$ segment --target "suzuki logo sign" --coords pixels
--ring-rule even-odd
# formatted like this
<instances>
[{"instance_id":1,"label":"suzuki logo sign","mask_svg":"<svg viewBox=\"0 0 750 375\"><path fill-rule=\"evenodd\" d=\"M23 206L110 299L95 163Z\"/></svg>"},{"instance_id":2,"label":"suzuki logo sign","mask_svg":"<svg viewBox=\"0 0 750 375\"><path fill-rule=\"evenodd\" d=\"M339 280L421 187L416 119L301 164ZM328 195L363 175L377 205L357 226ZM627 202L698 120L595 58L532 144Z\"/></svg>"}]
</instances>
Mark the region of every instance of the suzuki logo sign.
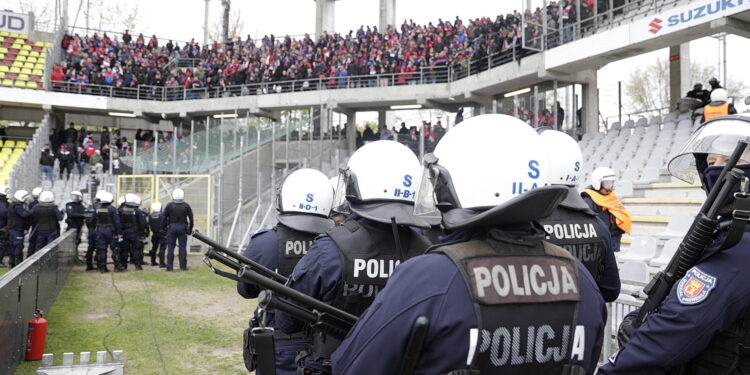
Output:
<instances>
[{"instance_id":1,"label":"suzuki logo sign","mask_svg":"<svg viewBox=\"0 0 750 375\"><path fill-rule=\"evenodd\" d=\"M650 26L649 32L655 34L657 33L664 27L660 25L663 21L662 20L658 18L654 18L654 20L647 26Z\"/></svg>"},{"instance_id":2,"label":"suzuki logo sign","mask_svg":"<svg viewBox=\"0 0 750 375\"><path fill-rule=\"evenodd\" d=\"M24 14L20 14L7 11L0 10L0 31L4 31L13 33L24 34L29 34L30 30L29 19L28 15Z\"/></svg>"}]
</instances>

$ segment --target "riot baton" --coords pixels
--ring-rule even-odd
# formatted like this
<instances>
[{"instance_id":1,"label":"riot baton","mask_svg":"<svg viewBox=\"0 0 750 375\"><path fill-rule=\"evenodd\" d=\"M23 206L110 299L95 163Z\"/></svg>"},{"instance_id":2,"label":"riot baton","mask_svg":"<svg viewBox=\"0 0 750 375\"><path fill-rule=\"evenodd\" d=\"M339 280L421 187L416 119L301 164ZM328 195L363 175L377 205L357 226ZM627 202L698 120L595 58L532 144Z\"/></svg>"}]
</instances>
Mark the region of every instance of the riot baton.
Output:
<instances>
[{"instance_id":1,"label":"riot baton","mask_svg":"<svg viewBox=\"0 0 750 375\"><path fill-rule=\"evenodd\" d=\"M231 266L214 257L216 253L220 253L226 256L225 258L231 258L241 265L244 265L249 267L259 274L267 278L272 279L282 284L287 282L287 277L277 273L254 261L244 256L221 245L200 233L199 231L195 230L192 234L193 237L208 245L211 248L204 254L209 258L214 259L238 271L239 269Z\"/></svg>"},{"instance_id":2,"label":"riot baton","mask_svg":"<svg viewBox=\"0 0 750 375\"><path fill-rule=\"evenodd\" d=\"M401 369L401 375L411 375L415 373L416 367L425 342L427 333L429 328L429 319L424 316L418 316L413 325L408 343L406 348L405 355Z\"/></svg>"},{"instance_id":3,"label":"riot baton","mask_svg":"<svg viewBox=\"0 0 750 375\"><path fill-rule=\"evenodd\" d=\"M358 317L348 313L298 291L276 281L265 277L259 274L249 267L243 265L236 275L245 282L256 284L264 289L271 290L279 295L307 306L321 313L328 314L344 322L354 325L357 321Z\"/></svg>"}]
</instances>

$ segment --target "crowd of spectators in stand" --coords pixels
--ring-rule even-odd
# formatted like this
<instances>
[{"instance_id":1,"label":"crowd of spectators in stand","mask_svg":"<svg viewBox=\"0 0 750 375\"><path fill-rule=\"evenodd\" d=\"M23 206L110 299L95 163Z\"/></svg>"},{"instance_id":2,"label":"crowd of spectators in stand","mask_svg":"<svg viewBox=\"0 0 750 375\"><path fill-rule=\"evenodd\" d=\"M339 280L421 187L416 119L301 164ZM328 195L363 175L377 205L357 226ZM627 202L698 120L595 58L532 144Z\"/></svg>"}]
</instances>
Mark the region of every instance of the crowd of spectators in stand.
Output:
<instances>
[{"instance_id":1,"label":"crowd of spectators in stand","mask_svg":"<svg viewBox=\"0 0 750 375\"><path fill-rule=\"evenodd\" d=\"M410 20L398 27L380 31L376 27L364 26L345 34L330 34L325 32L316 40L307 35L300 39L268 36L256 41L250 38L202 45L192 40L181 46L170 40L165 44L154 35L149 38L141 34L134 38L127 29L119 41L106 34L81 35L65 35L62 45L67 57L52 69L52 82L57 89L82 90L96 94L106 89L106 94L126 96L128 91L141 85L160 87L145 90L144 95L177 97L186 89L222 96L360 86L376 86L381 84L378 79L366 77L390 73L384 85L441 82L467 75L470 63L472 72L487 69L489 61L485 57L492 55L495 62L503 62L532 52L521 45L524 32L529 46L538 48L545 18L543 9L537 8L534 12L526 10L527 28L523 29L522 14L516 11L493 19L486 17L465 21L458 18L420 25ZM565 0L551 3L546 8L548 29L559 31L547 39L548 47L572 40L574 22L580 9L581 19L592 18L595 0ZM609 2L599 0L599 11ZM190 98L202 97L195 93Z\"/></svg>"}]
</instances>

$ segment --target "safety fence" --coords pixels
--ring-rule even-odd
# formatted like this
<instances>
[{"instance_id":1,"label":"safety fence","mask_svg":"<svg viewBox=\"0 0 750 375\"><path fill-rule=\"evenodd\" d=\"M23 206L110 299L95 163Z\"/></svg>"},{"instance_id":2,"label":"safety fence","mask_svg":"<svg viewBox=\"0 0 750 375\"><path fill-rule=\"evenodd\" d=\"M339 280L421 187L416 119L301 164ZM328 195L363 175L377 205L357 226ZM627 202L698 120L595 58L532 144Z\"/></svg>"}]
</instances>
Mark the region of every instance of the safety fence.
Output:
<instances>
[{"instance_id":1,"label":"safety fence","mask_svg":"<svg viewBox=\"0 0 750 375\"><path fill-rule=\"evenodd\" d=\"M643 300L628 296L621 295L616 301L607 304L608 311L606 324L604 328L604 337L600 360L605 361L613 354L619 350L619 346L617 340L618 329L624 318L630 313L640 308L643 304ZM637 286L643 286L639 284Z\"/></svg>"},{"instance_id":2,"label":"safety fence","mask_svg":"<svg viewBox=\"0 0 750 375\"><path fill-rule=\"evenodd\" d=\"M4 275L0 279L0 338L0 375L8 375L13 373L17 365L23 358L27 341L28 323L34 316L37 308L46 313L56 299L65 282L73 263L75 250L74 235L76 231L72 230L64 233L57 239L40 250Z\"/></svg>"},{"instance_id":3,"label":"safety fence","mask_svg":"<svg viewBox=\"0 0 750 375\"><path fill-rule=\"evenodd\" d=\"M43 146L49 143L49 133L51 126L51 120L49 116L45 115L40 126L36 130L31 141L28 142L26 147L21 155L15 162L9 177L9 185L12 191L20 189L29 189L31 187L40 185L40 167L39 160Z\"/></svg>"}]
</instances>

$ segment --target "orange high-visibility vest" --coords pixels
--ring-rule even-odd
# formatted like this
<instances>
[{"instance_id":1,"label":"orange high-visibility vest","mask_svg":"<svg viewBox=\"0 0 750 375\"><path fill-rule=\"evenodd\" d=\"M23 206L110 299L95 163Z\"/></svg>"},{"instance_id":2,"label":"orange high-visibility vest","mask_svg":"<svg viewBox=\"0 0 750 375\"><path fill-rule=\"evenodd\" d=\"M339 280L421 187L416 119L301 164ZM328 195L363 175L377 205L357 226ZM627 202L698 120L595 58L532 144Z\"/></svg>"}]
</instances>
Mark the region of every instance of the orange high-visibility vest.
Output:
<instances>
[{"instance_id":1,"label":"orange high-visibility vest","mask_svg":"<svg viewBox=\"0 0 750 375\"><path fill-rule=\"evenodd\" d=\"M728 115L729 113L729 103L724 103L720 105L706 105L704 108L704 116L706 122L716 117Z\"/></svg>"},{"instance_id":2,"label":"orange high-visibility vest","mask_svg":"<svg viewBox=\"0 0 750 375\"><path fill-rule=\"evenodd\" d=\"M629 234L631 233L632 220L629 213L614 192L612 192L606 195L603 195L597 191L590 189L583 190L589 195L596 204L602 208L602 210L609 211L616 219L616 224L620 229Z\"/></svg>"}]
</instances>

